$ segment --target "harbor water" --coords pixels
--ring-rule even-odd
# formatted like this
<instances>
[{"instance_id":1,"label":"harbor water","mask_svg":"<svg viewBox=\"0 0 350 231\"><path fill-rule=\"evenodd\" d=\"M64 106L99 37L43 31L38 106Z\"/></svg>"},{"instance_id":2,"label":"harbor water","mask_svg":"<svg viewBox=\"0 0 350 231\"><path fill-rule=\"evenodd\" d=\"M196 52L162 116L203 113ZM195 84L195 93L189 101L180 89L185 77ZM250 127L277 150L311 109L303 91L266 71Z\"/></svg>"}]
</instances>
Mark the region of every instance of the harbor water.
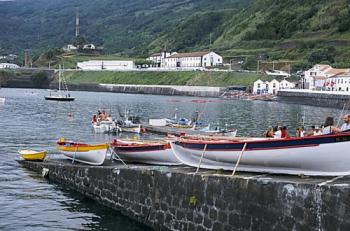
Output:
<instances>
[{"instance_id":1,"label":"harbor water","mask_svg":"<svg viewBox=\"0 0 350 231\"><path fill-rule=\"evenodd\" d=\"M338 119L341 111L337 109L307 106L274 102L250 101L235 100L199 99L188 97L177 97L104 93L76 92L70 93L77 99L73 102L63 102L45 101L43 97L49 93L45 90L21 89L0 89L0 96L6 97L6 103L0 106L0 224L0 230L147 230L147 228L131 220L116 212L95 203L70 190L48 182L39 175L21 168L15 160L18 159L17 150L26 148L47 150L51 153L55 153L55 143L61 136L70 140L88 142L109 142L114 136L94 134L91 127L91 116L100 108L104 108L115 117L126 109L135 115L140 116L146 120L150 118L173 118L176 110L178 118L183 117L190 118L196 109L200 112L200 120L210 123L212 127L225 127L238 129L238 136L261 136L265 129L270 126L282 125L289 127L289 133L293 135L303 116L306 127L310 125L320 126L328 115Z\"/></svg>"}]
</instances>

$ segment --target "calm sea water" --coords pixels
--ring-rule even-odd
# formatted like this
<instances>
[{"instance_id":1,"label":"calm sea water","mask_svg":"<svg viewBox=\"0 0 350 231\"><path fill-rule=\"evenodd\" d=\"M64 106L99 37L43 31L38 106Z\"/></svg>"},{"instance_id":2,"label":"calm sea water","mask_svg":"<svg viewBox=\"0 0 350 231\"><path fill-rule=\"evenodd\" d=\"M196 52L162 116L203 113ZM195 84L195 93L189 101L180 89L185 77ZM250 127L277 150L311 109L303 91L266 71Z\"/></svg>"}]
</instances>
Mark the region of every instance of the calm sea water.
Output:
<instances>
[{"instance_id":1,"label":"calm sea water","mask_svg":"<svg viewBox=\"0 0 350 231\"><path fill-rule=\"evenodd\" d=\"M238 135L261 135L267 126L280 125L287 125L293 134L301 116L305 116L306 125L320 125L327 116L339 117L340 110L274 102L242 101L235 100L219 102L215 100L207 103L196 103L195 98L103 93L73 92L76 101L70 103L45 101L43 97L49 93L45 90L19 89L0 89L0 96L6 96L6 103L0 107L0 230L145 230L145 227L107 208L100 206L76 193L65 189L59 186L50 184L39 175L22 168L15 160L18 159L17 150L23 148L34 148L54 151L54 142L61 137L73 140L96 142L112 140L113 136L93 134L90 122L91 116L99 108L105 108L115 115L126 108L135 114L147 118L172 118L177 108L179 116L189 118L196 109L202 112L200 118L215 126L238 128ZM72 113L72 117L68 117L68 113Z\"/></svg>"}]
</instances>

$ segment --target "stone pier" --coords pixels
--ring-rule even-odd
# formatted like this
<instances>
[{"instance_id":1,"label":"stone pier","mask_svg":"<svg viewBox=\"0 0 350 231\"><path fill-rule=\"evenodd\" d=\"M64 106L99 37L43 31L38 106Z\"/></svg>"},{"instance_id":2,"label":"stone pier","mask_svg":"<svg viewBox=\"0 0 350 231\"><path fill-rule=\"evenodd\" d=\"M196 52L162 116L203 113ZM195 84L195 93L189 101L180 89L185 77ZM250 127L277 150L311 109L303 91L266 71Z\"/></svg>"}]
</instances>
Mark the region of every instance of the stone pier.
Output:
<instances>
[{"instance_id":1,"label":"stone pier","mask_svg":"<svg viewBox=\"0 0 350 231\"><path fill-rule=\"evenodd\" d=\"M217 231L240 230L283 230L350 230L350 177L328 178L311 178L263 174L241 173L231 178L231 172L207 171L203 170L196 174L194 168L186 167L168 167L137 165L124 166L112 163L99 167L86 166L63 161L50 160L42 163L36 162L18 161L25 167L42 174L44 168L48 169L47 177L50 182L61 184L97 201L157 230L185 230L192 231L213 230Z\"/></svg>"},{"instance_id":2,"label":"stone pier","mask_svg":"<svg viewBox=\"0 0 350 231\"><path fill-rule=\"evenodd\" d=\"M315 106L328 107L343 108L344 104L348 104L348 108L350 107L349 103L350 99L350 92L338 92L320 91L316 91L297 89L290 89L286 90L280 90L277 94L279 101L283 101L295 103Z\"/></svg>"}]
</instances>

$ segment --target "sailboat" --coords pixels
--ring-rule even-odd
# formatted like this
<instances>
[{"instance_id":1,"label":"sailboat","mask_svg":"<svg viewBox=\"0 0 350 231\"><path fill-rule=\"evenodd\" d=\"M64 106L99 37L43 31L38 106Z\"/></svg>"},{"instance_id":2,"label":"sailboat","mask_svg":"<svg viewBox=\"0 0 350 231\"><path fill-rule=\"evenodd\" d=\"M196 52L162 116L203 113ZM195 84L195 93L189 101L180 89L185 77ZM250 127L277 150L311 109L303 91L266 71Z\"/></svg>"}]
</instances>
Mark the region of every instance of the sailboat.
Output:
<instances>
[{"instance_id":1,"label":"sailboat","mask_svg":"<svg viewBox=\"0 0 350 231\"><path fill-rule=\"evenodd\" d=\"M61 66L59 66L59 73L58 90L58 94L56 95L51 95L51 91L49 96L45 96L45 100L62 101L73 101L76 99L73 97L71 97L68 91L68 88L64 80L64 77L62 71ZM62 90L62 79L64 82L64 87Z\"/></svg>"}]
</instances>

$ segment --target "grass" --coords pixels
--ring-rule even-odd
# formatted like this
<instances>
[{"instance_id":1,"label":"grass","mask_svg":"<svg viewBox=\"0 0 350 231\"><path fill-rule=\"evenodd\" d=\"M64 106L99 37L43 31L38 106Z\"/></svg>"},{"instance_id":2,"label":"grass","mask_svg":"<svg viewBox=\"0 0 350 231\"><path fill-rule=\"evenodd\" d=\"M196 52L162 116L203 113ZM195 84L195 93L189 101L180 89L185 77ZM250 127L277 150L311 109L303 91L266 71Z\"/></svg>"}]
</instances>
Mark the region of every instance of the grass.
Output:
<instances>
[{"instance_id":1,"label":"grass","mask_svg":"<svg viewBox=\"0 0 350 231\"><path fill-rule=\"evenodd\" d=\"M251 85L258 79L264 79L268 80L271 78L254 73L226 72L203 72L199 71L177 72L137 72L129 71L131 72L93 71L80 71L78 72L69 72L65 74L66 78L69 83L97 83L120 84L158 85L176 85L199 86L223 86L242 85L246 86Z\"/></svg>"}]
</instances>

